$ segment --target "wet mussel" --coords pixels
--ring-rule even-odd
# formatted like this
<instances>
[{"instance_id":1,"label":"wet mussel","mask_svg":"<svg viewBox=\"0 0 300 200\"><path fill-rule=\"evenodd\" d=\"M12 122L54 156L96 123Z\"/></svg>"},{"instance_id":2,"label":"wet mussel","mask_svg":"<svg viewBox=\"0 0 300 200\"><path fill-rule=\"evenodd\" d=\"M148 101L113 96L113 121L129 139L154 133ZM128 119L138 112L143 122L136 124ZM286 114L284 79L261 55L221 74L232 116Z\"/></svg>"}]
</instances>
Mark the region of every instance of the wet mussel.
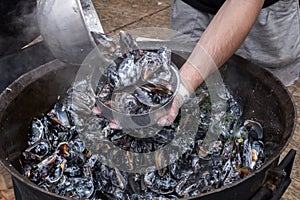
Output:
<instances>
[{"instance_id":1,"label":"wet mussel","mask_svg":"<svg viewBox=\"0 0 300 200\"><path fill-rule=\"evenodd\" d=\"M199 108L202 113L199 118L198 129L193 147L182 155L179 159L167 166L160 169L150 168L143 174L122 171L116 167L110 167L101 162L97 154L93 154L92 149L88 149L76 129L76 117L74 117L72 106L68 105L68 101L61 100L47 113L42 117L36 118L32 121L28 138L28 148L24 151L20 160L23 167L23 174L31 181L47 191L77 199L153 199L158 196L167 199L178 199L205 193L240 180L261 167L265 161L265 152L263 140L263 126L253 120L241 120L241 105L232 96L227 100L228 106L224 120L219 125L222 132L218 140L214 142L213 151L205 152L202 147L203 140L213 117L211 111L211 104L206 86L202 86L197 91L194 100L199 102ZM114 129L109 126L109 120L99 114L90 119L91 126L87 126L84 131L97 130L99 135L103 136L117 146L127 151L142 153L152 152L162 147L170 142L176 133L180 114L172 126L164 127L151 138L136 138L119 129ZM156 155L157 163L161 163L164 158L160 155ZM132 166L130 155L128 153L128 164ZM109 152L112 159L117 152Z\"/></svg>"},{"instance_id":2,"label":"wet mussel","mask_svg":"<svg viewBox=\"0 0 300 200\"><path fill-rule=\"evenodd\" d=\"M99 49L103 52L105 58L111 62L101 77L96 89L96 94L98 102L98 106L101 108L108 108L121 113L135 115L145 114L161 107L171 100L178 87L179 82L178 77L173 75L176 71L174 66L171 62L171 50L165 47L162 47L155 51L142 50L138 46L134 38L128 33L121 31L120 34L119 46L115 43L113 38L107 39L109 37L99 33L97 34L93 33L95 40L99 46Z\"/></svg>"},{"instance_id":3,"label":"wet mussel","mask_svg":"<svg viewBox=\"0 0 300 200\"><path fill-rule=\"evenodd\" d=\"M208 89L203 83L197 90L191 100L199 106L200 113L197 117L197 132L191 147L170 164L160 168L150 167L143 173L123 171L117 166L107 166L93 148L88 148L81 136L86 134L92 142L96 138L110 143L128 152L123 159L125 164L134 167L132 152L146 155L150 152L155 152L171 142L180 128L181 113L172 125L158 130L146 129L153 132L152 137L142 138L133 136L122 129L111 126L112 121L101 114L91 114L96 102L95 98L114 109L118 109L125 113L134 114L146 113L165 104L174 93L174 87L170 84L172 77L170 73L170 51L162 46L157 52L139 50L135 41L125 32L120 33L121 42L119 48L108 35L92 34L107 59L117 61L108 67L106 73L100 80L96 90L96 95L90 94L86 91L93 91L85 81L81 81L68 90L66 96L61 98L49 112L40 117L35 117L30 125L28 137L28 147L23 152L20 160L24 176L44 190L76 199L130 199L134 200L151 199L178 199L212 191L240 180L261 167L265 162L267 153L263 144L264 134L263 126L258 122L252 119L242 119L243 107L241 100L230 95L230 90L226 90L228 98L226 101L227 109L217 124L214 120L220 118L219 113L212 112L213 104L210 100ZM215 124L214 130L220 131L219 137L214 141L210 151L205 150L203 143L211 124ZM104 143L104 150L110 159L119 159L117 150ZM162 166L166 158L163 154L155 153L155 162L157 166ZM139 161L147 163L147 156ZM84 115L78 115L78 110Z\"/></svg>"}]
</instances>

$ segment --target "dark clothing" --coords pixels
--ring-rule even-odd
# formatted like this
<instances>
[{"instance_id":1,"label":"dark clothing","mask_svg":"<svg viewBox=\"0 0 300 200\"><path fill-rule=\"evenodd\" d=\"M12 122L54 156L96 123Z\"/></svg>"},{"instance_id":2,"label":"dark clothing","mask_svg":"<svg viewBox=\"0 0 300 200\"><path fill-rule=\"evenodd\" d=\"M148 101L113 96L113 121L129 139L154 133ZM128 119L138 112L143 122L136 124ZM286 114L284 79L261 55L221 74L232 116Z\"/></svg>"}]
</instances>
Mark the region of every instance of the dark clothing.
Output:
<instances>
[{"instance_id":1,"label":"dark clothing","mask_svg":"<svg viewBox=\"0 0 300 200\"><path fill-rule=\"evenodd\" d=\"M197 9L203 12L207 12L211 14L216 14L219 9L223 4L226 1L224 0L181 0L183 1L196 9ZM271 5L278 1L279 0L265 0L263 7L266 7Z\"/></svg>"}]
</instances>

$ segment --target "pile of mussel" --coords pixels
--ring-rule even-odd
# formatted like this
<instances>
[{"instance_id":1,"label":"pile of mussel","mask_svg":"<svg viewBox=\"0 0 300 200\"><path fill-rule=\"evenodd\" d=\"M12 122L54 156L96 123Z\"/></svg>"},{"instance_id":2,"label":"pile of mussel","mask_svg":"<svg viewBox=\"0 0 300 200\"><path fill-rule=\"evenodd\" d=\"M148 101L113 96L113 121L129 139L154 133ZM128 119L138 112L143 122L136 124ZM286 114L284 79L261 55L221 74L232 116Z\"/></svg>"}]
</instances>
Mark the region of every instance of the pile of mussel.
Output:
<instances>
[{"instance_id":1,"label":"pile of mussel","mask_svg":"<svg viewBox=\"0 0 300 200\"><path fill-rule=\"evenodd\" d=\"M198 130L192 148L184 153L179 159L169 165L158 170L149 168L145 174L125 172L116 167L110 167L102 163L98 156L93 153L80 138L75 125L71 107L68 102L62 99L57 102L52 110L42 116L33 120L28 137L28 148L24 151L20 160L23 167L23 174L31 181L47 191L77 199L153 199L158 196L167 199L178 199L207 192L238 181L262 166L265 160L264 143L262 142L263 134L262 126L258 122L251 120L241 120L242 110L242 104L231 97L227 101L228 107L223 119L219 125L220 134L218 139L214 142L213 149L208 152L204 150L202 144L213 118L211 110L212 105L206 88L202 86L194 98L198 100L200 112ZM127 134L123 130L111 128L107 119L99 115L95 116L97 122L96 126L99 132L99 136L104 134L112 143L128 151L143 153L153 151L169 143L176 133L181 116L179 115L172 126L162 128L155 136L148 138L136 138ZM155 159L164 159L158 157Z\"/></svg>"},{"instance_id":2,"label":"pile of mussel","mask_svg":"<svg viewBox=\"0 0 300 200\"><path fill-rule=\"evenodd\" d=\"M180 128L181 111L171 126L163 127L154 133L152 137L140 138L130 135L120 128L110 126L111 121L98 113L91 114L91 107L95 106L95 97L113 108L129 114L138 114L148 112L152 109L163 105L173 93L173 88L168 85L172 82L172 75L170 71L170 51L163 47L156 52L139 50L134 40L128 34L121 32L120 36L121 40L119 48L107 35L92 33L107 60L114 60L100 80L96 90L96 96L85 94L85 82L83 81L69 90L64 98L60 99L49 112L33 119L28 134L28 147L22 154L20 160L24 176L44 190L76 199L128 199L137 200L161 198L166 199L178 199L208 192L242 179L255 170L260 168L266 160L266 154L263 141L264 134L262 126L254 120L242 120L243 107L241 101L233 98L227 89L226 111L220 120L219 113L212 112L214 106L209 97L208 88L203 84L197 89L195 95L190 101L196 102L200 111L197 117L197 132L190 148L185 151L179 158L166 166L150 168L144 173L129 172L122 170L116 166L111 167L103 162L93 148L88 148L81 136L92 130L95 134L90 136L108 140L114 145L125 151L145 154L160 149L171 142ZM205 148L205 138L210 135L212 130L218 132L218 137L213 141L210 149ZM85 118L76 114L76 109L92 115ZM112 160L117 154L108 146L107 150ZM156 163L163 163L163 156L157 155L155 159ZM113 105L120 101L121 105ZM77 100L82 102L71 101L70 99ZM213 129L209 128L214 124Z\"/></svg>"},{"instance_id":3,"label":"pile of mussel","mask_svg":"<svg viewBox=\"0 0 300 200\"><path fill-rule=\"evenodd\" d=\"M157 51L148 51L139 49L137 43L130 34L120 30L120 45L117 45L113 38L107 35L92 32L92 34L100 50L105 58L106 59L111 61L105 73L100 79L96 92L98 100L105 105L117 111L128 114L144 114L165 104L171 98L174 93L176 81L172 75L171 64L171 52L168 48L164 47L159 48Z\"/></svg>"}]
</instances>

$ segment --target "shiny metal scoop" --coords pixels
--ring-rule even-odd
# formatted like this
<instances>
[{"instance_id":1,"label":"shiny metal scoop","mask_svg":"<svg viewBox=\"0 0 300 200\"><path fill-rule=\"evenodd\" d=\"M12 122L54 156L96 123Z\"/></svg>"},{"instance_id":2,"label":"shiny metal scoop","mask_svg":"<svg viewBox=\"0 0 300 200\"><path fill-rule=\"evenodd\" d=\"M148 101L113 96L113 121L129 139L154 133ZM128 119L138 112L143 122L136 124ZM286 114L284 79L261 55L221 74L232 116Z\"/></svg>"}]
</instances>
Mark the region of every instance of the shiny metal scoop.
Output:
<instances>
[{"instance_id":1,"label":"shiny metal scoop","mask_svg":"<svg viewBox=\"0 0 300 200\"><path fill-rule=\"evenodd\" d=\"M103 29L95 9L91 0L38 0L37 7L37 19L39 28L44 40L54 56L62 61L73 64L81 64L84 59L91 50L96 47L96 45L91 35L91 31L103 32Z\"/></svg>"}]
</instances>

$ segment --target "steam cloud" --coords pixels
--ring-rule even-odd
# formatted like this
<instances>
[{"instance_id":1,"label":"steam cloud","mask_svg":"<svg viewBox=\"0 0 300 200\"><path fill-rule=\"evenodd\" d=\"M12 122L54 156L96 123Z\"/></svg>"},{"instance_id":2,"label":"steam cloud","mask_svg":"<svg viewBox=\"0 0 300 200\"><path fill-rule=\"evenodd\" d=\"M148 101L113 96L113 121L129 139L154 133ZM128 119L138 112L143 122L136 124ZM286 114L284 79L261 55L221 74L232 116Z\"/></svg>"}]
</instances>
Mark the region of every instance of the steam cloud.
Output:
<instances>
[{"instance_id":1,"label":"steam cloud","mask_svg":"<svg viewBox=\"0 0 300 200\"><path fill-rule=\"evenodd\" d=\"M1 24L0 35L0 57L13 53L21 49L21 47L25 45L35 38L39 35L39 33L36 21L36 0L1 0L0 5L0 14L1 12L0 20Z\"/></svg>"}]
</instances>

